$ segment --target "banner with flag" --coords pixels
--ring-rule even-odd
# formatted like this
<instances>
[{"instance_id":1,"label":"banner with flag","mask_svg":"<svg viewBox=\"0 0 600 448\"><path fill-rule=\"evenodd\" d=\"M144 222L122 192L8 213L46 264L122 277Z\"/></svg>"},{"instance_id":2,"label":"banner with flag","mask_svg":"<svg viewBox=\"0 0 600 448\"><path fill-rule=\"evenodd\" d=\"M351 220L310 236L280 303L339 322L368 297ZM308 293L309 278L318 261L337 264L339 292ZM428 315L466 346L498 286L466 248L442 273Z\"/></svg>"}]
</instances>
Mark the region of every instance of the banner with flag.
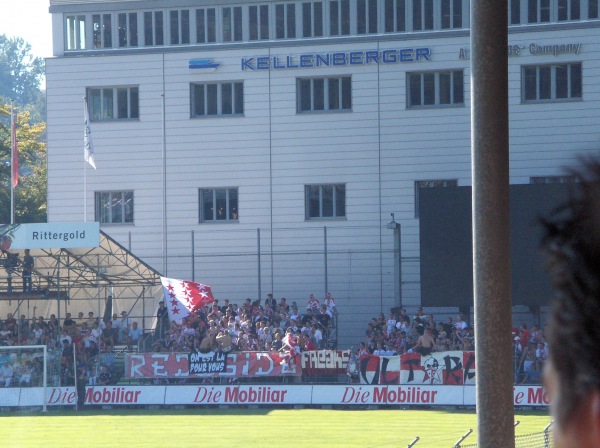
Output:
<instances>
[{"instance_id":1,"label":"banner with flag","mask_svg":"<svg viewBox=\"0 0 600 448\"><path fill-rule=\"evenodd\" d=\"M11 167L12 171L11 174L12 184L12 188L15 188L18 184L19 179L18 168L19 164L18 155L18 146L16 130L16 118L14 113L11 108Z\"/></svg>"},{"instance_id":2,"label":"banner with flag","mask_svg":"<svg viewBox=\"0 0 600 448\"><path fill-rule=\"evenodd\" d=\"M193 282L161 277L166 307L168 310L170 320L175 321L180 321L191 313L204 306L211 303L215 300L212 294L210 286Z\"/></svg>"},{"instance_id":3,"label":"banner with flag","mask_svg":"<svg viewBox=\"0 0 600 448\"><path fill-rule=\"evenodd\" d=\"M91 132L89 124L90 122L87 103L87 100L84 96L84 160L88 163L96 170L92 140Z\"/></svg>"}]
</instances>

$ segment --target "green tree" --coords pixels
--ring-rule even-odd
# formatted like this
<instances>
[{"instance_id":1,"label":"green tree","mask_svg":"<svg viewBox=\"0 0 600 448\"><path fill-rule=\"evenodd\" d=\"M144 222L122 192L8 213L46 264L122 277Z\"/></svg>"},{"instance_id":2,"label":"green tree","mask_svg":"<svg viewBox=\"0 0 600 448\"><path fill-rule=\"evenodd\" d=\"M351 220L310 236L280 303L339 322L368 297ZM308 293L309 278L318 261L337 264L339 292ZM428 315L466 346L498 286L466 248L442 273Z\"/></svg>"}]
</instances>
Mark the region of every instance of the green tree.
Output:
<instances>
[{"instance_id":1,"label":"green tree","mask_svg":"<svg viewBox=\"0 0 600 448\"><path fill-rule=\"evenodd\" d=\"M19 167L19 183L14 192L15 216L15 223L47 222L47 178L46 163L45 122L30 124L31 118L29 110L16 115ZM10 188L11 170L10 165L11 143L10 112L10 104L0 105L0 223L10 223Z\"/></svg>"},{"instance_id":2,"label":"green tree","mask_svg":"<svg viewBox=\"0 0 600 448\"><path fill-rule=\"evenodd\" d=\"M36 57L31 53L31 45L19 37L9 38L4 35L0 35L0 97L4 98L5 102L12 100L22 108L29 106L30 107L39 106L41 93L40 88L41 83L44 73L44 62L42 58ZM34 119L42 119L43 113L38 117L34 117Z\"/></svg>"}]
</instances>

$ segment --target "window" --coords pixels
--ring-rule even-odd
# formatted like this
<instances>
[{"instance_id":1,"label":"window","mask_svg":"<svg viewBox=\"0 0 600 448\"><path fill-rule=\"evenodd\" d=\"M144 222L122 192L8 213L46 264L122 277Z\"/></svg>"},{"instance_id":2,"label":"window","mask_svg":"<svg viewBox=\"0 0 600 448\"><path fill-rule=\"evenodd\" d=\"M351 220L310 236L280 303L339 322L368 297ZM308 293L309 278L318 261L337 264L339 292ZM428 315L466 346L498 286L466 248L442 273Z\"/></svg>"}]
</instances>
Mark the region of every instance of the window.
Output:
<instances>
[{"instance_id":1,"label":"window","mask_svg":"<svg viewBox=\"0 0 600 448\"><path fill-rule=\"evenodd\" d=\"M509 3L509 24L512 25L519 25L521 22L521 0L510 0Z\"/></svg>"},{"instance_id":2,"label":"window","mask_svg":"<svg viewBox=\"0 0 600 448\"><path fill-rule=\"evenodd\" d=\"M242 115L244 112L244 103L243 82L225 83L211 83L191 84L191 117L229 115Z\"/></svg>"},{"instance_id":3,"label":"window","mask_svg":"<svg viewBox=\"0 0 600 448\"><path fill-rule=\"evenodd\" d=\"M595 19L599 18L599 0L588 0L588 18L591 19Z\"/></svg>"},{"instance_id":4,"label":"window","mask_svg":"<svg viewBox=\"0 0 600 448\"><path fill-rule=\"evenodd\" d=\"M119 47L138 47L138 36L137 17L137 13L119 13L117 17L118 17L118 31Z\"/></svg>"},{"instance_id":5,"label":"window","mask_svg":"<svg viewBox=\"0 0 600 448\"><path fill-rule=\"evenodd\" d=\"M170 45L186 44L190 44L190 33L189 14L189 10L172 10L169 12L170 22Z\"/></svg>"},{"instance_id":6,"label":"window","mask_svg":"<svg viewBox=\"0 0 600 448\"><path fill-rule=\"evenodd\" d=\"M302 31L302 37L323 37L323 4L320 0L315 2L302 2L302 22L303 26Z\"/></svg>"},{"instance_id":7,"label":"window","mask_svg":"<svg viewBox=\"0 0 600 448\"><path fill-rule=\"evenodd\" d=\"M112 18L111 14L96 14L92 15L92 28L93 48L112 48Z\"/></svg>"},{"instance_id":8,"label":"window","mask_svg":"<svg viewBox=\"0 0 600 448\"><path fill-rule=\"evenodd\" d=\"M242 31L242 7L222 7L222 24L223 42L242 41L243 36Z\"/></svg>"},{"instance_id":9,"label":"window","mask_svg":"<svg viewBox=\"0 0 600 448\"><path fill-rule=\"evenodd\" d=\"M154 12L144 12L144 46L159 46L164 45L164 34L163 11L158 11Z\"/></svg>"},{"instance_id":10,"label":"window","mask_svg":"<svg viewBox=\"0 0 600 448\"><path fill-rule=\"evenodd\" d=\"M277 39L296 38L296 18L295 3L287 3L283 4L275 4L275 17L276 37Z\"/></svg>"},{"instance_id":11,"label":"window","mask_svg":"<svg viewBox=\"0 0 600 448\"><path fill-rule=\"evenodd\" d=\"M445 29L462 28L462 0L441 0L441 28Z\"/></svg>"},{"instance_id":12,"label":"window","mask_svg":"<svg viewBox=\"0 0 600 448\"><path fill-rule=\"evenodd\" d=\"M357 34L372 34L377 33L377 0L357 0L356 4L357 24Z\"/></svg>"},{"instance_id":13,"label":"window","mask_svg":"<svg viewBox=\"0 0 600 448\"><path fill-rule=\"evenodd\" d=\"M413 12L413 31L428 30L432 30L434 27L434 11L433 0L412 0Z\"/></svg>"},{"instance_id":14,"label":"window","mask_svg":"<svg viewBox=\"0 0 600 448\"><path fill-rule=\"evenodd\" d=\"M199 222L234 221L238 221L239 217L238 210L238 188L217 188L213 189L199 189L199 205L200 211Z\"/></svg>"},{"instance_id":15,"label":"window","mask_svg":"<svg viewBox=\"0 0 600 448\"><path fill-rule=\"evenodd\" d=\"M298 112L328 111L351 110L352 106L351 97L352 99L351 77L308 78L299 78L297 81L297 108Z\"/></svg>"},{"instance_id":16,"label":"window","mask_svg":"<svg viewBox=\"0 0 600 448\"><path fill-rule=\"evenodd\" d=\"M66 44L67 50L81 50L86 48L85 35L85 16L81 15L77 16L66 16Z\"/></svg>"},{"instance_id":17,"label":"window","mask_svg":"<svg viewBox=\"0 0 600 448\"><path fill-rule=\"evenodd\" d=\"M103 224L132 224L134 216L134 200L133 191L126 191L122 192L95 192L95 220Z\"/></svg>"},{"instance_id":18,"label":"window","mask_svg":"<svg viewBox=\"0 0 600 448\"><path fill-rule=\"evenodd\" d=\"M384 7L384 22L385 32L397 32L406 30L406 15L405 11L406 5L406 0L385 0Z\"/></svg>"},{"instance_id":19,"label":"window","mask_svg":"<svg viewBox=\"0 0 600 448\"><path fill-rule=\"evenodd\" d=\"M451 71L428 72L414 73L407 73L408 79L407 85L409 90L407 97L408 101L408 107L437 106L452 105L460 105L464 104L464 95L463 70L453 70Z\"/></svg>"},{"instance_id":20,"label":"window","mask_svg":"<svg viewBox=\"0 0 600 448\"><path fill-rule=\"evenodd\" d=\"M256 6L254 5L249 7L249 38L251 41L256 40L269 40L269 5L260 5Z\"/></svg>"},{"instance_id":21,"label":"window","mask_svg":"<svg viewBox=\"0 0 600 448\"><path fill-rule=\"evenodd\" d=\"M580 0L558 0L558 21L580 20L581 16L581 9Z\"/></svg>"},{"instance_id":22,"label":"window","mask_svg":"<svg viewBox=\"0 0 600 448\"><path fill-rule=\"evenodd\" d=\"M523 102L538 101L553 101L565 99L582 98L582 68L581 63L575 63L573 64L564 64L533 66L524 66L522 69L522 82Z\"/></svg>"},{"instance_id":23,"label":"window","mask_svg":"<svg viewBox=\"0 0 600 448\"><path fill-rule=\"evenodd\" d=\"M528 23L539 23L550 22L550 0L528 0Z\"/></svg>"},{"instance_id":24,"label":"window","mask_svg":"<svg viewBox=\"0 0 600 448\"><path fill-rule=\"evenodd\" d=\"M420 201L420 191L426 188L455 187L458 185L458 181L455 179L443 179L441 180L423 180L415 181L415 188L414 192L415 196L415 218L419 219Z\"/></svg>"},{"instance_id":25,"label":"window","mask_svg":"<svg viewBox=\"0 0 600 448\"><path fill-rule=\"evenodd\" d=\"M90 121L98 121L120 119L135 119L139 118L139 96L138 87L114 87L109 88L92 88L88 89L87 94L88 103L90 106Z\"/></svg>"},{"instance_id":26,"label":"window","mask_svg":"<svg viewBox=\"0 0 600 448\"><path fill-rule=\"evenodd\" d=\"M216 8L207 8L205 9L196 9L196 39L197 43L212 43L216 42Z\"/></svg>"},{"instance_id":27,"label":"window","mask_svg":"<svg viewBox=\"0 0 600 448\"><path fill-rule=\"evenodd\" d=\"M306 219L335 218L342 218L346 216L346 197L345 184L327 184L325 185L309 185L305 186Z\"/></svg>"},{"instance_id":28,"label":"window","mask_svg":"<svg viewBox=\"0 0 600 448\"><path fill-rule=\"evenodd\" d=\"M331 36L350 35L350 5L349 0L329 0L329 30Z\"/></svg>"}]
</instances>

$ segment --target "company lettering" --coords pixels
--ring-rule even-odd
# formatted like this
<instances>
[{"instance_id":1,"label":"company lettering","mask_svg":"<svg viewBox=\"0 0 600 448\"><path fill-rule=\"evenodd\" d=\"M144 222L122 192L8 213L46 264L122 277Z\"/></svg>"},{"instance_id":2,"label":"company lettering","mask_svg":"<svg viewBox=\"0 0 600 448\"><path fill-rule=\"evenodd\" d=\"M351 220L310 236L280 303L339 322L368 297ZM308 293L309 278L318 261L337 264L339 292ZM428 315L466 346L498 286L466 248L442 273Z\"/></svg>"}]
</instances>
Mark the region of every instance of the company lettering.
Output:
<instances>
[{"instance_id":1,"label":"company lettering","mask_svg":"<svg viewBox=\"0 0 600 448\"><path fill-rule=\"evenodd\" d=\"M198 388L194 401L196 403L217 403L221 400L222 392L220 391L215 391L215 387L208 388L203 386Z\"/></svg>"},{"instance_id":2,"label":"company lettering","mask_svg":"<svg viewBox=\"0 0 600 448\"><path fill-rule=\"evenodd\" d=\"M540 388L528 388L527 395L527 400L528 404L549 405L550 400L547 394L543 389L544 388L538 387Z\"/></svg>"},{"instance_id":3,"label":"company lettering","mask_svg":"<svg viewBox=\"0 0 600 448\"><path fill-rule=\"evenodd\" d=\"M225 403L258 403L262 402L269 403L283 403L288 390L273 389L267 386L259 386L257 387L250 387L247 389L241 389L238 387L227 387L225 391Z\"/></svg>"},{"instance_id":4,"label":"company lettering","mask_svg":"<svg viewBox=\"0 0 600 448\"><path fill-rule=\"evenodd\" d=\"M77 231L68 233L56 232L46 232L32 231L31 237L33 241L49 240L53 240L70 241L80 239L85 241L85 231Z\"/></svg>"},{"instance_id":5,"label":"company lettering","mask_svg":"<svg viewBox=\"0 0 600 448\"><path fill-rule=\"evenodd\" d=\"M99 390L95 390L94 388L88 388L85 397L85 404L136 404L141 393L141 390L128 390L123 387L114 387L112 388L103 388Z\"/></svg>"},{"instance_id":6,"label":"company lettering","mask_svg":"<svg viewBox=\"0 0 600 448\"><path fill-rule=\"evenodd\" d=\"M71 405L75 404L77 398L77 394L71 389L52 388L49 396L47 404L56 405Z\"/></svg>"},{"instance_id":7,"label":"company lettering","mask_svg":"<svg viewBox=\"0 0 600 448\"><path fill-rule=\"evenodd\" d=\"M312 68L334 66L378 64L388 64L403 63L427 61L431 61L431 49L426 47L422 48L409 48L405 49L376 51L377 50L361 51L339 52L324 54L305 54L297 56L288 55L286 56L272 56L250 57L241 59L241 71L268 70L276 70L298 68Z\"/></svg>"},{"instance_id":8,"label":"company lettering","mask_svg":"<svg viewBox=\"0 0 600 448\"><path fill-rule=\"evenodd\" d=\"M533 55L552 55L557 56L563 54L579 54L581 49L582 44L563 44L541 45L531 43L529 46L529 52Z\"/></svg>"}]
</instances>

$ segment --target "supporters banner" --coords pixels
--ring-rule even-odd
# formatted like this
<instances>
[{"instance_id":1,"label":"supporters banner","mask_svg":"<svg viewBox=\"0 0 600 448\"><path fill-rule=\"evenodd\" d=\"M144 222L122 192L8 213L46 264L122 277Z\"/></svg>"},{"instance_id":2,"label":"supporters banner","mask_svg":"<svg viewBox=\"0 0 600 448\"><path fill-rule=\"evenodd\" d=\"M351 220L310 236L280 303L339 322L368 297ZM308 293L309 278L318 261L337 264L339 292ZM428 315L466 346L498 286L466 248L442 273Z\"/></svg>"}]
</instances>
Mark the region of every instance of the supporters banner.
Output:
<instances>
[{"instance_id":1,"label":"supporters banner","mask_svg":"<svg viewBox=\"0 0 600 448\"><path fill-rule=\"evenodd\" d=\"M423 355L416 353L410 353L399 356L388 356L366 355L361 357L359 361L360 377L361 384L382 385L402 384L407 385L462 385L475 384L475 377L476 369L474 352L449 351L447 352L438 352L427 355Z\"/></svg>"},{"instance_id":2,"label":"supporters banner","mask_svg":"<svg viewBox=\"0 0 600 448\"><path fill-rule=\"evenodd\" d=\"M350 350L320 350L318 351L306 351L301 353L301 364L302 372L311 375L345 375L347 372L349 359L351 354Z\"/></svg>"},{"instance_id":3,"label":"supporters banner","mask_svg":"<svg viewBox=\"0 0 600 448\"><path fill-rule=\"evenodd\" d=\"M157 353L125 354L125 375L127 379L152 378L176 378L199 377L218 377L231 378L256 377L301 376L301 366L290 363L283 363L279 354L272 352L239 352L228 354L224 373L189 373L189 353Z\"/></svg>"},{"instance_id":4,"label":"supporters banner","mask_svg":"<svg viewBox=\"0 0 600 448\"><path fill-rule=\"evenodd\" d=\"M225 371L227 360L227 354L223 352L213 352L205 353L198 352L189 354L189 369L190 373L220 373Z\"/></svg>"}]
</instances>

